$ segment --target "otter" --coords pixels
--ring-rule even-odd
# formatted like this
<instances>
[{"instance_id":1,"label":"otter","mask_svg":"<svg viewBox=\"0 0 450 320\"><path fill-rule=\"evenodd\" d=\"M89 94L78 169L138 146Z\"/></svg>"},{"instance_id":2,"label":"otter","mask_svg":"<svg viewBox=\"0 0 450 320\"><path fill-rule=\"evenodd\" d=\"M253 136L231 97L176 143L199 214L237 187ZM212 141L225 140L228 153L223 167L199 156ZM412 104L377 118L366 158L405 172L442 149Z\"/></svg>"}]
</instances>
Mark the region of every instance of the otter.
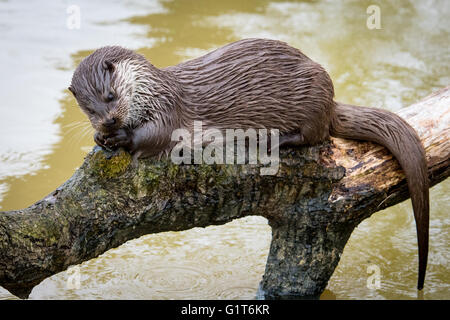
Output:
<instances>
[{"instance_id":1,"label":"otter","mask_svg":"<svg viewBox=\"0 0 450 320\"><path fill-rule=\"evenodd\" d=\"M330 136L369 141L383 145L396 157L405 173L413 207L418 239L419 263L418 290L423 288L427 264L429 219L429 188L425 152L417 133L407 122L397 115L388 111L376 108L355 106L334 101L334 89L332 81L323 67L309 58L297 49L277 40L259 39L245 39L224 46L198 58L162 69L155 67L144 57L130 50L117 46L108 46L99 49L83 59L75 71L69 88L96 131L94 139L98 145L109 149L124 148L136 158L166 155L172 147L171 134L177 127L192 130L194 121L202 121L204 126L221 130L229 128L278 129L280 134L279 146L315 145L326 141Z\"/></svg>"}]
</instances>

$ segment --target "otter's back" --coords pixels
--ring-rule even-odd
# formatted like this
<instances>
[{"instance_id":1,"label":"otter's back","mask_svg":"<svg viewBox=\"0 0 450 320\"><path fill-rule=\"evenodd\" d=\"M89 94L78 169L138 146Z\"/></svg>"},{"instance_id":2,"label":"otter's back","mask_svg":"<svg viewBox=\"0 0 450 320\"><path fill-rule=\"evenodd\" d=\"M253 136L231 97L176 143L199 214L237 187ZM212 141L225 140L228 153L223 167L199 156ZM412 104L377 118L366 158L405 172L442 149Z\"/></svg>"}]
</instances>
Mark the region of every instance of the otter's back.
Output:
<instances>
[{"instance_id":1,"label":"otter's back","mask_svg":"<svg viewBox=\"0 0 450 320\"><path fill-rule=\"evenodd\" d=\"M310 127L316 134L324 129L324 125L329 123L329 113L333 103L333 88L331 80L325 70L298 50L281 41L260 39L245 39L222 47L203 56L166 69L174 73L184 92L186 107L195 112L197 120L203 120L206 125L222 128L276 128L282 132L292 132L301 128Z\"/></svg>"}]
</instances>

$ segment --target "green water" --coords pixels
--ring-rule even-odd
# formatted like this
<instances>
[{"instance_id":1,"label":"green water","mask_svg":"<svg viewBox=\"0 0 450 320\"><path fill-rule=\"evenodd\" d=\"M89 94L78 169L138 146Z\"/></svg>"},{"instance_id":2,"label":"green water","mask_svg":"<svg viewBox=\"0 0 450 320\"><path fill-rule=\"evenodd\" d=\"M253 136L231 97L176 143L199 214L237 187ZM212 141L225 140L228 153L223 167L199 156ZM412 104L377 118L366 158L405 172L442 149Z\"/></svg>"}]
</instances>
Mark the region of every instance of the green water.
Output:
<instances>
[{"instance_id":1,"label":"green water","mask_svg":"<svg viewBox=\"0 0 450 320\"><path fill-rule=\"evenodd\" d=\"M89 126L67 89L71 75L80 59L102 45L117 44L129 47L143 54L156 66L163 67L196 57L226 43L248 37L263 37L283 40L296 47L326 68L335 82L336 100L354 104L376 106L395 111L450 83L450 21L450 1L440 1L209 1L203 0L151 1L143 3L136 1L110 1L107 7L99 1L78 1L80 12L80 29L70 29L66 27L68 3L6 1L0 2L0 59L3 72L0 83L0 210L7 210L25 207L45 196L72 175L94 144ZM33 290L30 299L186 299L253 299L263 273L270 242L270 229L263 218L249 217L223 226L150 235L131 241L79 266L80 285L74 288L69 285L73 270L61 273L45 280ZM449 299L449 197L450 184L448 180L431 189L430 253L426 287L422 295L417 296L416 285L417 248L414 221L409 201L375 214L356 229L345 249L340 262L323 295L322 299ZM368 29L366 8L373 4L379 6L381 29ZM377 289L369 289L367 283L372 265L380 269L381 286ZM6 291L0 288L0 299L14 298Z\"/></svg>"}]
</instances>

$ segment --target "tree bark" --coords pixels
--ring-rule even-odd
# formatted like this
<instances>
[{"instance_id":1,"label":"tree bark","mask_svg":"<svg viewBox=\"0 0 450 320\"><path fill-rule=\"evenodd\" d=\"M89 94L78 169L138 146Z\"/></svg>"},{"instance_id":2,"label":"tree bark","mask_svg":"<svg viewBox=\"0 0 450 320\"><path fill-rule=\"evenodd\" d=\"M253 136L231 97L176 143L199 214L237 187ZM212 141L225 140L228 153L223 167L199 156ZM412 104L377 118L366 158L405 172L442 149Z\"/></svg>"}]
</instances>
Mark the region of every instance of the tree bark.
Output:
<instances>
[{"instance_id":1,"label":"tree bark","mask_svg":"<svg viewBox=\"0 0 450 320\"><path fill-rule=\"evenodd\" d=\"M259 175L261 165L175 165L168 159L146 159L133 163L129 154L123 151L108 152L96 147L70 179L49 195L26 209L0 213L0 285L18 297L27 298L32 289L44 279L73 265L93 258L129 240L150 233L185 230L190 228L224 224L234 219L250 215L261 215L268 219L273 236L265 272L260 287L264 297L317 296L324 290L339 260L346 242L357 225L375 212L403 201L409 197L404 175L397 162L385 148L372 143L333 138L322 145L280 151L280 167L276 175ZM430 182L433 186L448 177L450 157L450 86L399 112L418 131L427 152Z\"/></svg>"}]
</instances>

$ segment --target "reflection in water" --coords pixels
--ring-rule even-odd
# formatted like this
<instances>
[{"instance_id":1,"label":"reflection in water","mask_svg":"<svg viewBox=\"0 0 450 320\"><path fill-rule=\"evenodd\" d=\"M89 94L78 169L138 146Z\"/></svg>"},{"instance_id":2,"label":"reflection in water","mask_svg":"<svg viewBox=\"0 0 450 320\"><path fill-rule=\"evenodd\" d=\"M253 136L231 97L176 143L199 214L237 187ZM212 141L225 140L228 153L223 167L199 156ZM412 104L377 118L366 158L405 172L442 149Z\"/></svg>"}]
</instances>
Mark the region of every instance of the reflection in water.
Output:
<instances>
[{"instance_id":1,"label":"reflection in water","mask_svg":"<svg viewBox=\"0 0 450 320\"><path fill-rule=\"evenodd\" d=\"M66 5L47 2L37 4L8 1L0 3L0 38L2 42L0 57L5 76L0 79L0 207L3 211L27 206L52 191L70 176L93 145L90 129L74 100L65 89L77 63L95 48L107 44L119 44L137 49L158 67L165 67L202 54L211 49L245 37L267 37L286 41L326 67L334 82L337 100L355 104L376 106L397 110L450 83L450 52L447 47L450 29L448 1L380 1L382 30L369 30L366 26L366 9L373 1L330 2L205 0L150 1L143 4L137 1L127 1L126 7L119 1L110 1L105 8L99 1L78 1L81 11L81 30L69 30L65 27ZM249 217L223 226L146 236L129 242L79 266L80 276L80 289L67 288L68 272L63 272L46 280L33 290L31 298L92 299L113 298L134 299L196 299L254 298L263 273L270 240L270 229L263 218ZM322 299L370 298L416 299L417 249L412 210L408 201L378 213L362 223L354 232ZM448 299L449 265L449 181L432 188L430 237L431 244L426 286L424 298ZM374 264L381 269L381 288L377 290L367 288L368 268ZM9 294L0 288L0 298L11 298Z\"/></svg>"}]
</instances>

